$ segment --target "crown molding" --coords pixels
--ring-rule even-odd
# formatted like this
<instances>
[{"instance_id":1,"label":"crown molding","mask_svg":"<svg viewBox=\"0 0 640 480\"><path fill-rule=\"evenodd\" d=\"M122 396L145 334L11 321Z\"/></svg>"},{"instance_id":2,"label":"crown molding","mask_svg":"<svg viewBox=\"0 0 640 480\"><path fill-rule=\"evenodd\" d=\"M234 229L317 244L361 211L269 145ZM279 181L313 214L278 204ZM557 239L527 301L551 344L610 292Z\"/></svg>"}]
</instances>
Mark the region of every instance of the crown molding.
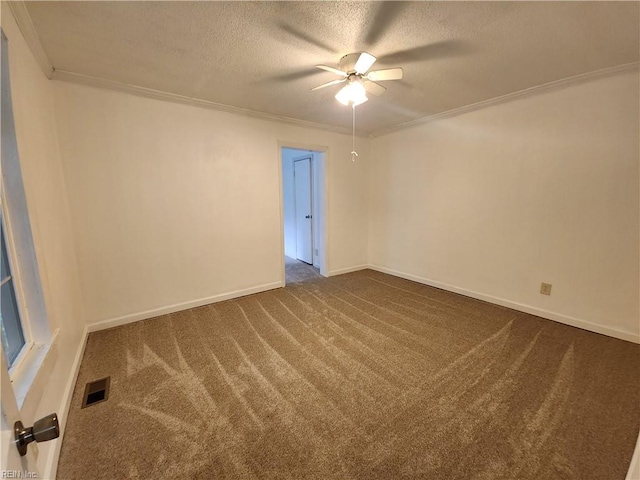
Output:
<instances>
[{"instance_id":1,"label":"crown molding","mask_svg":"<svg viewBox=\"0 0 640 480\"><path fill-rule=\"evenodd\" d=\"M369 138L376 138L394 132L425 124L434 121L452 117L475 111L496 105L558 89L587 82L593 80L630 72L638 71L640 66L640 62L634 62L585 73L546 83L497 97L485 100L414 120L374 131L369 136Z\"/></svg>"},{"instance_id":2,"label":"crown molding","mask_svg":"<svg viewBox=\"0 0 640 480\"><path fill-rule=\"evenodd\" d=\"M206 100L148 88L76 73L57 69L53 73L52 79L62 81L117 91L134 95L177 103L201 107L248 117L303 127L323 130L341 134L351 135L351 129L307 121L290 117L277 115L228 105Z\"/></svg>"},{"instance_id":3,"label":"crown molding","mask_svg":"<svg viewBox=\"0 0 640 480\"><path fill-rule=\"evenodd\" d=\"M44 49L28 11L24 1L8 1L9 6L15 20L26 42L46 77L51 79L55 70Z\"/></svg>"}]
</instances>

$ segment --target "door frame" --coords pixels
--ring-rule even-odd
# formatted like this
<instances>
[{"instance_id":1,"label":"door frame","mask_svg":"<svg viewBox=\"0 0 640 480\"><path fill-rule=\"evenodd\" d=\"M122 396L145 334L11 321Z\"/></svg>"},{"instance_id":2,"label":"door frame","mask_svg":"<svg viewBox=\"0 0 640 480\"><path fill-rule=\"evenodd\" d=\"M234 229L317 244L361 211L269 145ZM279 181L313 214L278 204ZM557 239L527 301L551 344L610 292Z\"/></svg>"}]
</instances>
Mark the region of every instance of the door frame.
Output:
<instances>
[{"instance_id":1,"label":"door frame","mask_svg":"<svg viewBox=\"0 0 640 480\"><path fill-rule=\"evenodd\" d=\"M320 202L325 214L320 216L318 223L320 231L321 244L317 246L319 251L319 260L320 274L325 277L328 277L330 261L329 224L330 215L329 210L329 193L330 152L329 147L325 146L293 141L277 140L277 158L279 182L280 246L281 273L280 278L282 287L285 287L285 265L284 242L284 208L283 185L282 154L282 149L287 148L321 153L325 156L323 164L318 166L322 171L324 179L324 185L319 188L322 195Z\"/></svg>"}]
</instances>

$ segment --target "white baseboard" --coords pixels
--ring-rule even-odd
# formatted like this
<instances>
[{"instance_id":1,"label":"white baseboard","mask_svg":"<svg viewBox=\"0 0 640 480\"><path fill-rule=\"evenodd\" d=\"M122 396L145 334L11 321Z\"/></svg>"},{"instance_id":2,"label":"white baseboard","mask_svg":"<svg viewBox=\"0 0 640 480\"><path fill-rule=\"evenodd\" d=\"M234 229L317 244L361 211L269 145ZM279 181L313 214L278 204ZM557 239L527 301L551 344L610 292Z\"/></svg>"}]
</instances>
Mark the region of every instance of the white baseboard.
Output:
<instances>
[{"instance_id":1,"label":"white baseboard","mask_svg":"<svg viewBox=\"0 0 640 480\"><path fill-rule=\"evenodd\" d=\"M131 323L138 321L147 319L209 304L262 292L278 288L284 287L283 281L278 281L249 288L189 301L158 308L92 323L88 325L88 331L93 332Z\"/></svg>"},{"instance_id":2,"label":"white baseboard","mask_svg":"<svg viewBox=\"0 0 640 480\"><path fill-rule=\"evenodd\" d=\"M438 288L506 307L519 311L562 323L589 331L636 343L640 343L640 336L634 334L626 331L620 330L584 320L522 304L501 298L473 291L406 273L375 265L368 265L370 269Z\"/></svg>"},{"instance_id":3,"label":"white baseboard","mask_svg":"<svg viewBox=\"0 0 640 480\"><path fill-rule=\"evenodd\" d=\"M370 266L366 264L361 265L329 271L327 276L329 277L353 272L362 270L370 268Z\"/></svg>"},{"instance_id":4,"label":"white baseboard","mask_svg":"<svg viewBox=\"0 0 640 480\"><path fill-rule=\"evenodd\" d=\"M86 345L89 331L86 325L82 334L81 341L76 353L71 369L70 375L64 390L62 401L60 407L57 411L59 424L61 432L59 438L55 440L48 456L43 474L43 478L48 479L56 479L57 468L69 410Z\"/></svg>"}]
</instances>

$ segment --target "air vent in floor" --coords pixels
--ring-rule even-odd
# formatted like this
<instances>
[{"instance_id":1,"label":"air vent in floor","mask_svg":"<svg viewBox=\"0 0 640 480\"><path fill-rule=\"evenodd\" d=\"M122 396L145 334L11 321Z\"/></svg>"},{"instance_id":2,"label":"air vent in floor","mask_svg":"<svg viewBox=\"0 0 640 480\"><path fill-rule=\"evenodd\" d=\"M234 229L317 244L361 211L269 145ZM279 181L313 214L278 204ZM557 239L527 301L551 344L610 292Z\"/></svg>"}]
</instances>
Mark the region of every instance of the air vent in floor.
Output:
<instances>
[{"instance_id":1,"label":"air vent in floor","mask_svg":"<svg viewBox=\"0 0 640 480\"><path fill-rule=\"evenodd\" d=\"M106 377L95 381L87 383L84 394L81 408L85 408L107 400L109 395L110 377Z\"/></svg>"}]
</instances>

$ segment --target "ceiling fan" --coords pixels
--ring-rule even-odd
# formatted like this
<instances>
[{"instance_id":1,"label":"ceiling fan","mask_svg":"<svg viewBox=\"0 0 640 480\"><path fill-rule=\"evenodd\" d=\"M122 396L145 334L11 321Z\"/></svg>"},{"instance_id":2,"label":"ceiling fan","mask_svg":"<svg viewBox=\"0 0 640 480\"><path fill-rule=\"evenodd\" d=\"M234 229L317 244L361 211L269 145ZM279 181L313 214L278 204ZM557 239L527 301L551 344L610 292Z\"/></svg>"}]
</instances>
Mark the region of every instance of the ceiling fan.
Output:
<instances>
[{"instance_id":1,"label":"ceiling fan","mask_svg":"<svg viewBox=\"0 0 640 480\"><path fill-rule=\"evenodd\" d=\"M340 59L339 69L324 65L317 65L316 67L338 75L342 78L325 83L311 89L313 91L342 83L347 83L335 96L340 103L354 107L368 100L366 94L370 93L377 96L381 95L386 91L386 87L379 85L378 81L398 80L403 78L403 70L399 67L372 71L368 72L371 67L376 61L376 57L366 52L347 54Z\"/></svg>"}]
</instances>

